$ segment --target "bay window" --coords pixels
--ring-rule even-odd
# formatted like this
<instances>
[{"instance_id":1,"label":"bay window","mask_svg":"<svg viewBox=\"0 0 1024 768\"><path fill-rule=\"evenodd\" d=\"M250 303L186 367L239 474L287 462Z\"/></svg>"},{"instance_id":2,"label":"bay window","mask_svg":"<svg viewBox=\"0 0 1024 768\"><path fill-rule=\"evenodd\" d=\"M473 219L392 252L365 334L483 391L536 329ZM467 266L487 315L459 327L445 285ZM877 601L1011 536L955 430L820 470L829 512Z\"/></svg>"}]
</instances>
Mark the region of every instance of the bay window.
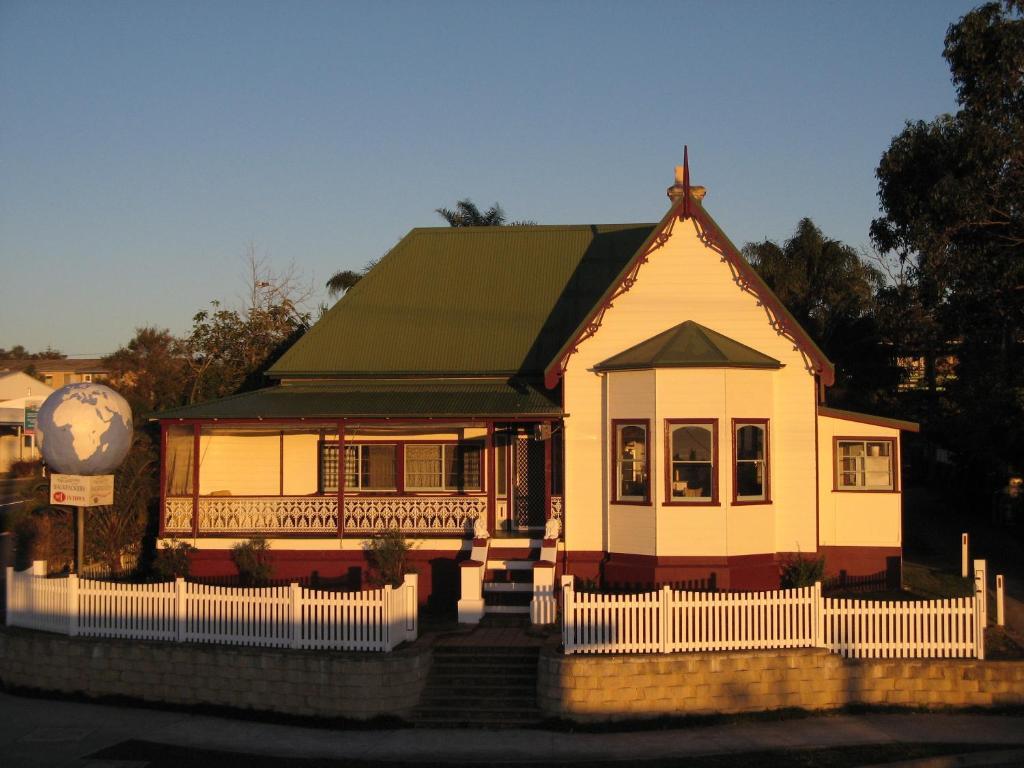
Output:
<instances>
[{"instance_id":1,"label":"bay window","mask_svg":"<svg viewBox=\"0 0 1024 768\"><path fill-rule=\"evenodd\" d=\"M703 504L717 503L717 422L710 420L693 420L672 419L666 420L667 450L669 464L666 504Z\"/></svg>"}]
</instances>

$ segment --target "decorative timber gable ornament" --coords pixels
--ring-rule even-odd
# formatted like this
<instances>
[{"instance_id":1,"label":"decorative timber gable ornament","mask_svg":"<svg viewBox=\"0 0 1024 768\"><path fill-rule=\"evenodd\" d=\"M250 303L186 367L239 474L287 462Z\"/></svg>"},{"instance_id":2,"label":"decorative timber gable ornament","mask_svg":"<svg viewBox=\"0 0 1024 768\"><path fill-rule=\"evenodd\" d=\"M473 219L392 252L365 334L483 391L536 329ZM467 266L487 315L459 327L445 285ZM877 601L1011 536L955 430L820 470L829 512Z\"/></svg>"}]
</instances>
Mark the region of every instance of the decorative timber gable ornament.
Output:
<instances>
[{"instance_id":1,"label":"decorative timber gable ornament","mask_svg":"<svg viewBox=\"0 0 1024 768\"><path fill-rule=\"evenodd\" d=\"M675 182L666 192L673 205L594 308L545 369L544 383L547 388L553 388L565 373L570 359L581 343L595 334L601 325L606 311L613 306L614 300L631 289L636 282L641 266L646 263L652 253L666 244L671 237L676 222L690 219L701 243L721 256L721 260L729 265L734 281L741 290L751 294L764 310L771 326L778 334L791 340L804 359L807 370L818 378L822 387L832 386L835 379L834 366L704 209L702 202L707 193L705 187L691 185L688 161L688 147L684 147L684 163L675 169Z\"/></svg>"}]
</instances>

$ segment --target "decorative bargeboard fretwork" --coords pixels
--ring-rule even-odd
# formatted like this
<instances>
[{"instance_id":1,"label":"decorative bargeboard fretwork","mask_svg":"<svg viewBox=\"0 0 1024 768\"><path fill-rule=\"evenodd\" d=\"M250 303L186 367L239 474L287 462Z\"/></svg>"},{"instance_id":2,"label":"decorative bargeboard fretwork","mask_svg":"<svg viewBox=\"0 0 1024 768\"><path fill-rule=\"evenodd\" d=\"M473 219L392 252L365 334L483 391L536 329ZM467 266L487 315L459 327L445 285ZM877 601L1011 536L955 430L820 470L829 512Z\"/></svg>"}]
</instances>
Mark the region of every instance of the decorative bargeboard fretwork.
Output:
<instances>
[{"instance_id":1,"label":"decorative bargeboard fretwork","mask_svg":"<svg viewBox=\"0 0 1024 768\"><path fill-rule=\"evenodd\" d=\"M193 497L173 497L165 499L164 512L164 530L168 533L191 533L192 527Z\"/></svg>"},{"instance_id":2,"label":"decorative bargeboard fretwork","mask_svg":"<svg viewBox=\"0 0 1024 768\"><path fill-rule=\"evenodd\" d=\"M477 516L486 515L486 497L461 496L375 497L359 496L345 499L345 533L370 533L385 529L397 529L409 533L437 533L464 534L473 530L473 521Z\"/></svg>"},{"instance_id":3,"label":"decorative bargeboard fretwork","mask_svg":"<svg viewBox=\"0 0 1024 768\"><path fill-rule=\"evenodd\" d=\"M550 496L550 517L562 519L564 517L563 508L563 497L559 496Z\"/></svg>"},{"instance_id":4,"label":"decorative bargeboard fretwork","mask_svg":"<svg viewBox=\"0 0 1024 768\"><path fill-rule=\"evenodd\" d=\"M337 511L337 498L330 496L268 496L264 497L204 497L199 499L199 533L308 533L312 534L337 533L338 528Z\"/></svg>"}]
</instances>

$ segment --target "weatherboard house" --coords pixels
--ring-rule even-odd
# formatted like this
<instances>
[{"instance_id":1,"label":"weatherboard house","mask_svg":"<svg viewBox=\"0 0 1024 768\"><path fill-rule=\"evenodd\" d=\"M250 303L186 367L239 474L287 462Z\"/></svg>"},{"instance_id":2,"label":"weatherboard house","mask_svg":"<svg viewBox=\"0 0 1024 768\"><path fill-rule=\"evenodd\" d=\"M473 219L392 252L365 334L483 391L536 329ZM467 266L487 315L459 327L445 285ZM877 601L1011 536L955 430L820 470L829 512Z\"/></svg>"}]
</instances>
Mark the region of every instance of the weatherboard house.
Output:
<instances>
[{"instance_id":1,"label":"weatherboard house","mask_svg":"<svg viewBox=\"0 0 1024 768\"><path fill-rule=\"evenodd\" d=\"M669 192L670 208L656 224L415 228L270 369L273 387L157 414L162 430L161 540L186 540L194 545L194 575L234 574L230 547L252 536L268 538L276 577L356 578L367 569L366 543L378 530L400 529L412 540L422 599L460 606L460 614L517 610L516 592L566 573L604 585L686 584L730 590L778 587L782 563L795 556L824 556L828 573L869 574L892 568L901 556L900 434L915 424L827 408L823 396L835 378L833 366L711 218L684 164Z\"/></svg>"}]
</instances>

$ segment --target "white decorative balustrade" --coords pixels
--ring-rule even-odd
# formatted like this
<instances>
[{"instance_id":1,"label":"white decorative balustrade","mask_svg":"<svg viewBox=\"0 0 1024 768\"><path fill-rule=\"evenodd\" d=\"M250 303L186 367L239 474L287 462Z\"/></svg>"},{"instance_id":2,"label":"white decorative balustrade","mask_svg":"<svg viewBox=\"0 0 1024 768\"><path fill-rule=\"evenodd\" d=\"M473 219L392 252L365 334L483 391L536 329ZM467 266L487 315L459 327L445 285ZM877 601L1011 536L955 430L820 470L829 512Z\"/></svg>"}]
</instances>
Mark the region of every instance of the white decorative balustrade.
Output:
<instances>
[{"instance_id":1,"label":"white decorative balustrade","mask_svg":"<svg viewBox=\"0 0 1024 768\"><path fill-rule=\"evenodd\" d=\"M275 496L237 497L199 497L199 534L231 535L252 534L270 535L281 534L336 535L338 531L337 500L336 496ZM345 499L344 532L355 534L369 534L383 529L396 528L411 534L441 534L463 535L471 531L476 517L486 514L486 496L436 496L352 496ZM170 535L191 533L193 500L189 497L168 497L164 504L164 532Z\"/></svg>"},{"instance_id":2,"label":"white decorative balustrade","mask_svg":"<svg viewBox=\"0 0 1024 768\"><path fill-rule=\"evenodd\" d=\"M205 533L221 534L245 531L267 534L282 532L300 532L314 534L337 533L337 498L324 496L264 496L260 497L200 497L199 502L199 531Z\"/></svg>"},{"instance_id":3,"label":"white decorative balustrade","mask_svg":"<svg viewBox=\"0 0 1024 768\"><path fill-rule=\"evenodd\" d=\"M486 514L486 498L470 496L362 497L351 497L345 500L345 531L368 533L387 528L397 528L408 533L446 533L462 535L473 530L473 522L478 516Z\"/></svg>"}]
</instances>

